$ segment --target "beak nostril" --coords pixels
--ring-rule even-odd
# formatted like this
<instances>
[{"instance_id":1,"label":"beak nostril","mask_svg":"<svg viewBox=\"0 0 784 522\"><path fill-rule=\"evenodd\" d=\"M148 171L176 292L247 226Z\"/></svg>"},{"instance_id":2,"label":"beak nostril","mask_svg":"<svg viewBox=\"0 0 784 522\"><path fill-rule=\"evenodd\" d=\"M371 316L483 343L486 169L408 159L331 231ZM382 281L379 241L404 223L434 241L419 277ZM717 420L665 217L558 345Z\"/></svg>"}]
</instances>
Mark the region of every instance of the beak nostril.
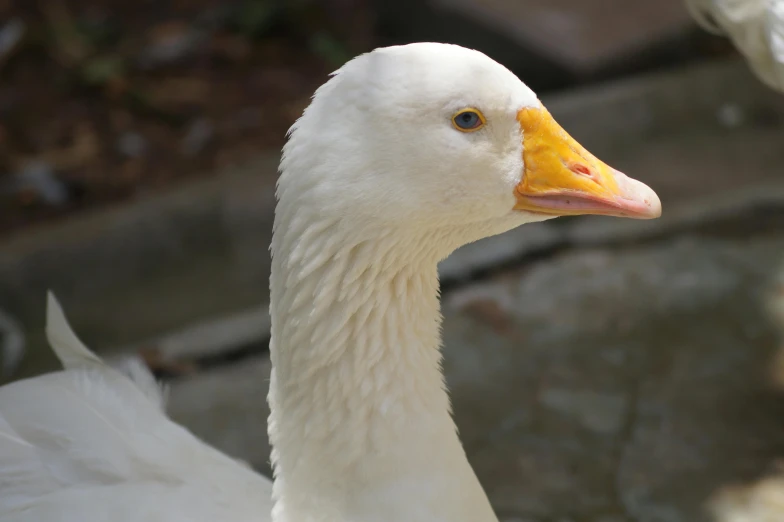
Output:
<instances>
[{"instance_id":1,"label":"beak nostril","mask_svg":"<svg viewBox=\"0 0 784 522\"><path fill-rule=\"evenodd\" d=\"M585 165L576 163L569 166L569 169L576 174L582 175L590 178L594 178L592 171Z\"/></svg>"}]
</instances>

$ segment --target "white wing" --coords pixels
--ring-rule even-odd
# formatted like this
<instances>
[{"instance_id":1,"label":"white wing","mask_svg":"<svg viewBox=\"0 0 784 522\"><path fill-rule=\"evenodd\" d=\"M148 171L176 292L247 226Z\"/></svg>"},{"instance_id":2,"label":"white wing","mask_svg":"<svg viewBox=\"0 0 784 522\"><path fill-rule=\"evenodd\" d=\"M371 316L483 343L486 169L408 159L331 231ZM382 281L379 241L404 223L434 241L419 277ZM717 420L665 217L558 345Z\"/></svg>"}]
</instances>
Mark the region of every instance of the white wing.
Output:
<instances>
[{"instance_id":1,"label":"white wing","mask_svg":"<svg viewBox=\"0 0 784 522\"><path fill-rule=\"evenodd\" d=\"M685 0L694 17L702 26L713 32L726 34L746 59L759 78L774 89L784 92L784 0Z\"/></svg>"},{"instance_id":2,"label":"white wing","mask_svg":"<svg viewBox=\"0 0 784 522\"><path fill-rule=\"evenodd\" d=\"M161 392L151 375L140 367L130 370L130 378L107 366L83 345L72 331L55 299L50 294L47 317L47 334L51 345L65 367L62 371L12 383L0 388L0 522L145 522L270 521L271 482L204 443L165 416Z\"/></svg>"}]
</instances>

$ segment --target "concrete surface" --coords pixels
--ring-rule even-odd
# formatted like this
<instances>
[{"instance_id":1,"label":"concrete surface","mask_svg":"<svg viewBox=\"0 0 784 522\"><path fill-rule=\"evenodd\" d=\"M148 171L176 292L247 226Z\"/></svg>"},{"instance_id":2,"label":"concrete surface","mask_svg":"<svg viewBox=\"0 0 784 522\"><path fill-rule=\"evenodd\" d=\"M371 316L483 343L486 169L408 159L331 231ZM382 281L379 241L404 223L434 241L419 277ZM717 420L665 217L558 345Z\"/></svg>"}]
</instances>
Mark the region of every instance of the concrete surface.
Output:
<instances>
[{"instance_id":1,"label":"concrete surface","mask_svg":"<svg viewBox=\"0 0 784 522\"><path fill-rule=\"evenodd\" d=\"M724 488L748 486L771 473L784 451L784 397L773 372L779 352L783 317L772 315L768 302L783 290L777 279L784 261L784 238L779 234L769 237L729 239L679 237L636 249L576 251L457 291L446 298L446 372L454 393L455 414L471 459L498 512L534 520L674 522L725 521L726 508L712 516L709 509L724 500ZM784 505L778 504L771 520L784 520Z\"/></svg>"}]
</instances>

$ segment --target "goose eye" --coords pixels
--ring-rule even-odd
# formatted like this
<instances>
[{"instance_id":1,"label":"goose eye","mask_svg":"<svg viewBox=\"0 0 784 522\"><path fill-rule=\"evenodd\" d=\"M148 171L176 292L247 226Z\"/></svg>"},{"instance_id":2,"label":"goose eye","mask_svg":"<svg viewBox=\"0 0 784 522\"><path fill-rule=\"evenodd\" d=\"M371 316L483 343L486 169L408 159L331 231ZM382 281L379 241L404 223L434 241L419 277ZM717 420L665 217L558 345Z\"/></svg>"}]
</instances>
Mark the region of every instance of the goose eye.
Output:
<instances>
[{"instance_id":1,"label":"goose eye","mask_svg":"<svg viewBox=\"0 0 784 522\"><path fill-rule=\"evenodd\" d=\"M479 111L472 109L468 109L459 112L453 116L452 121L454 126L459 130L465 132L471 132L480 129L485 124L485 120Z\"/></svg>"}]
</instances>

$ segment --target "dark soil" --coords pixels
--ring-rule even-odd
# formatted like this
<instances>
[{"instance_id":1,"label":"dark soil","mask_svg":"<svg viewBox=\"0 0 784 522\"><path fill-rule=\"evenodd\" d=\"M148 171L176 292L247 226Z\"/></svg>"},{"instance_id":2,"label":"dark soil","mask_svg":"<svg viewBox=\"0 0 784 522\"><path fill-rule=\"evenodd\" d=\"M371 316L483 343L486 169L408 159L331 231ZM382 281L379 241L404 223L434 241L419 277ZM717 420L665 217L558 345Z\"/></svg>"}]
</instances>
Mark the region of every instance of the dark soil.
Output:
<instances>
[{"instance_id":1,"label":"dark soil","mask_svg":"<svg viewBox=\"0 0 784 522\"><path fill-rule=\"evenodd\" d=\"M315 88L349 57L373 47L372 16L367 0L254 0L234 1L208 0L64 1L0 0L0 236L28 225L78 210L136 197L182 179L206 175L246 159L264 149L278 149L283 143L288 128L301 112Z\"/></svg>"}]
</instances>

